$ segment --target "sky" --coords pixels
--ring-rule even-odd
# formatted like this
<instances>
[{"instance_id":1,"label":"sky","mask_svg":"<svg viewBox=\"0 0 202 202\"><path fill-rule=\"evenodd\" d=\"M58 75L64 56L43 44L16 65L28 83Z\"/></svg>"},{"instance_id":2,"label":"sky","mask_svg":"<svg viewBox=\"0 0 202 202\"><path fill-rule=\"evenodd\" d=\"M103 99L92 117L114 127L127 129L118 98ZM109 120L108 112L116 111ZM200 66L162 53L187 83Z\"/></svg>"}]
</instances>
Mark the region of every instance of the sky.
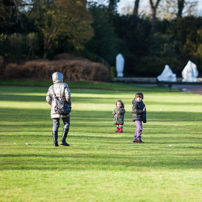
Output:
<instances>
[{"instance_id":1,"label":"sky","mask_svg":"<svg viewBox=\"0 0 202 202\"><path fill-rule=\"evenodd\" d=\"M129 6L127 5L131 5L133 7L135 0L120 0L120 2L118 4L118 12L120 13L123 8ZM140 7L148 7L149 5L149 0L141 0L140 3ZM202 0L198 0L198 14L202 15ZM102 3L106 3L109 1L107 0L88 0L91 1Z\"/></svg>"},{"instance_id":2,"label":"sky","mask_svg":"<svg viewBox=\"0 0 202 202\"><path fill-rule=\"evenodd\" d=\"M118 8L119 11L126 6L128 5L126 4L133 5L134 5L135 0L120 0ZM145 7L149 6L149 0L141 0L140 2L140 6L144 6ZM198 12L202 11L202 0L198 0Z\"/></svg>"}]
</instances>

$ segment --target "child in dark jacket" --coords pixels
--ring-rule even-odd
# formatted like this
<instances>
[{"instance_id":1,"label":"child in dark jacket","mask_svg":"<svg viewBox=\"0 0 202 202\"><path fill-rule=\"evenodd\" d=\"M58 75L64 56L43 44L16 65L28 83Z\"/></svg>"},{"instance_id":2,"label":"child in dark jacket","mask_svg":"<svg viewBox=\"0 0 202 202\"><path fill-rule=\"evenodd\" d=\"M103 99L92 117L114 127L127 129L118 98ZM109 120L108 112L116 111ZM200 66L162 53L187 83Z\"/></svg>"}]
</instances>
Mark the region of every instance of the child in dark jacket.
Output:
<instances>
[{"instance_id":1,"label":"child in dark jacket","mask_svg":"<svg viewBox=\"0 0 202 202\"><path fill-rule=\"evenodd\" d=\"M118 133L117 132L121 133L123 132L124 116L125 113L124 104L121 100L117 100L116 104L116 108L113 110L112 114L114 114L114 123L116 126L116 131L114 132Z\"/></svg>"},{"instance_id":2,"label":"child in dark jacket","mask_svg":"<svg viewBox=\"0 0 202 202\"><path fill-rule=\"evenodd\" d=\"M142 122L146 123L146 110L145 105L142 100L143 100L143 94L139 92L140 93L136 93L135 98L132 102L133 106L132 107L132 120L135 122L136 126L136 130L134 136L133 142L136 143L145 143L141 141L142 129Z\"/></svg>"}]
</instances>

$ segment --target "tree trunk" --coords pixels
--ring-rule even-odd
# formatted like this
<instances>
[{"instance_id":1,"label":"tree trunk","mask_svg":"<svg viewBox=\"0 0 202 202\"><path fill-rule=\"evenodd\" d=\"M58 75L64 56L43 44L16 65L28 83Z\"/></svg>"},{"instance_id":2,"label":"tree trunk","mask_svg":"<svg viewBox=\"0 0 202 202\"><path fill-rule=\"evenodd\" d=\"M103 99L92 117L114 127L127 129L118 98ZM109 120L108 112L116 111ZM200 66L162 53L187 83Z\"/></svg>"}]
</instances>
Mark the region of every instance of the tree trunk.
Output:
<instances>
[{"instance_id":1,"label":"tree trunk","mask_svg":"<svg viewBox=\"0 0 202 202\"><path fill-rule=\"evenodd\" d=\"M134 10L133 11L133 15L138 16L139 4L140 0L135 0Z\"/></svg>"},{"instance_id":2,"label":"tree trunk","mask_svg":"<svg viewBox=\"0 0 202 202\"><path fill-rule=\"evenodd\" d=\"M46 59L48 54L48 50L44 50L44 53L43 58Z\"/></svg>"},{"instance_id":3,"label":"tree trunk","mask_svg":"<svg viewBox=\"0 0 202 202\"><path fill-rule=\"evenodd\" d=\"M182 18L182 13L184 8L185 0L179 0L177 1L178 3L178 11L177 16L178 18Z\"/></svg>"},{"instance_id":4,"label":"tree trunk","mask_svg":"<svg viewBox=\"0 0 202 202\"><path fill-rule=\"evenodd\" d=\"M116 10L117 6L117 3L120 1L118 0L109 0L108 10L111 14L112 13Z\"/></svg>"},{"instance_id":5,"label":"tree trunk","mask_svg":"<svg viewBox=\"0 0 202 202\"><path fill-rule=\"evenodd\" d=\"M156 14L157 8L161 0L157 0L155 5L153 2L153 0L149 0L150 4L150 6L152 14L152 28L153 30L156 26L157 19Z\"/></svg>"}]
</instances>

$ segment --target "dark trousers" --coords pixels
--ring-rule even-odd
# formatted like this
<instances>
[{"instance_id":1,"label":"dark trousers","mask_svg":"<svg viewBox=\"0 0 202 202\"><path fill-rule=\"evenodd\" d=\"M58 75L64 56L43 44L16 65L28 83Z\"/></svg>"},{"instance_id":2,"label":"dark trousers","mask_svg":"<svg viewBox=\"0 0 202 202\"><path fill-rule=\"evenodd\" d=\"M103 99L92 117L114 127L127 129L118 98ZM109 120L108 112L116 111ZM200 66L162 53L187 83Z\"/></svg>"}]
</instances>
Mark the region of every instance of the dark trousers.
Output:
<instances>
[{"instance_id":1,"label":"dark trousers","mask_svg":"<svg viewBox=\"0 0 202 202\"><path fill-rule=\"evenodd\" d=\"M58 131L60 124L60 119L58 118L53 118L53 129L52 127L53 132L58 132ZM63 132L67 132L68 128L69 130L70 124L70 117L65 117L67 118L62 118L64 125Z\"/></svg>"}]
</instances>

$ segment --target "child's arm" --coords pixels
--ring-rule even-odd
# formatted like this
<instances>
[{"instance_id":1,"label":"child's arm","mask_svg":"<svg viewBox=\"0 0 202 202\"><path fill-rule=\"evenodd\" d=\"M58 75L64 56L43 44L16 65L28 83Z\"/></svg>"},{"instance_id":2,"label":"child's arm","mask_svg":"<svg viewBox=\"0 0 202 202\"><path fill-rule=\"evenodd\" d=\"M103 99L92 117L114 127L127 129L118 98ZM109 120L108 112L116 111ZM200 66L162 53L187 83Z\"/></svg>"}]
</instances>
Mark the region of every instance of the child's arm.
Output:
<instances>
[{"instance_id":1,"label":"child's arm","mask_svg":"<svg viewBox=\"0 0 202 202\"><path fill-rule=\"evenodd\" d=\"M137 104L136 104L132 106L134 107L133 108L132 112L136 114L143 114L144 113L143 109L139 109Z\"/></svg>"},{"instance_id":2,"label":"child's arm","mask_svg":"<svg viewBox=\"0 0 202 202\"><path fill-rule=\"evenodd\" d=\"M116 114L115 109L114 109L112 113L114 116Z\"/></svg>"},{"instance_id":3,"label":"child's arm","mask_svg":"<svg viewBox=\"0 0 202 202\"><path fill-rule=\"evenodd\" d=\"M125 113L125 109L123 108L120 109L120 114L124 114Z\"/></svg>"},{"instance_id":4,"label":"child's arm","mask_svg":"<svg viewBox=\"0 0 202 202\"><path fill-rule=\"evenodd\" d=\"M146 107L145 110L143 114L143 123L146 123L147 122L146 117Z\"/></svg>"},{"instance_id":5,"label":"child's arm","mask_svg":"<svg viewBox=\"0 0 202 202\"><path fill-rule=\"evenodd\" d=\"M144 103L143 104L144 108L143 106L143 112L146 112L146 107Z\"/></svg>"}]
</instances>

